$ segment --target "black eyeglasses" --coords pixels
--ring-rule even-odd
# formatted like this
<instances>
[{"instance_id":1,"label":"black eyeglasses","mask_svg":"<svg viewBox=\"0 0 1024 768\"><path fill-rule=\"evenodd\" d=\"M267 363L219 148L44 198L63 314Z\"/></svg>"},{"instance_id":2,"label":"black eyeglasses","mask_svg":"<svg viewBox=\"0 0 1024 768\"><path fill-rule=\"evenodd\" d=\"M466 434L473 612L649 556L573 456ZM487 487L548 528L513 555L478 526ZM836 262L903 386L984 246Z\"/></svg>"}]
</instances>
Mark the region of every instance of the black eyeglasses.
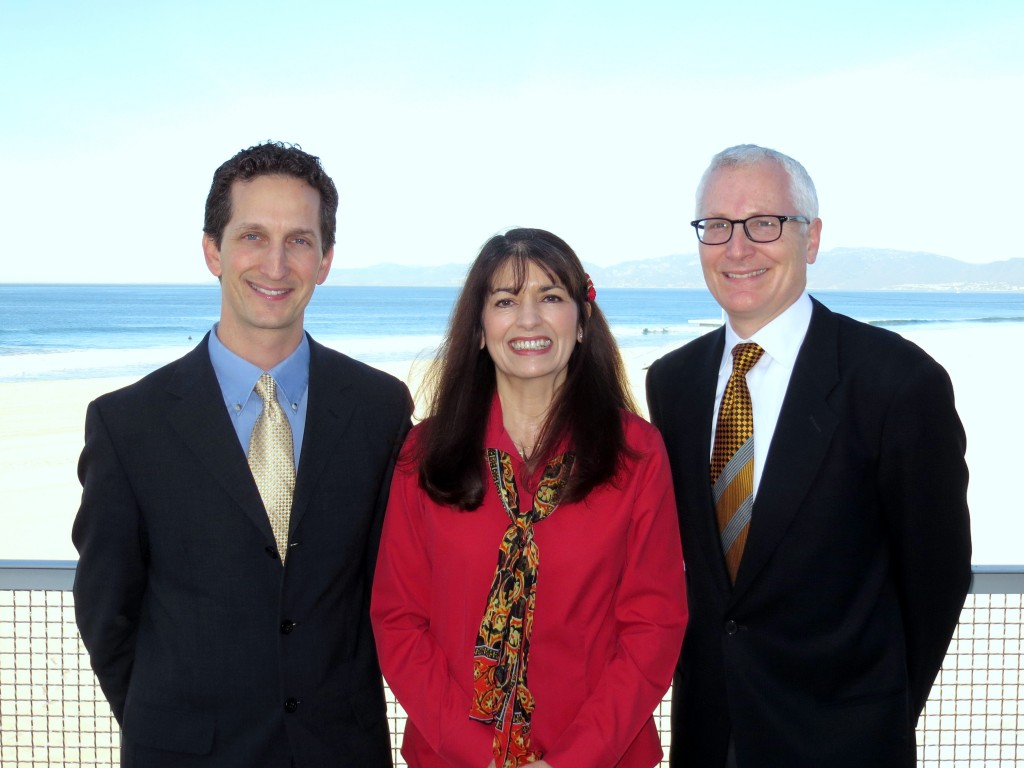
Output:
<instances>
[{"instance_id":1,"label":"black eyeglasses","mask_svg":"<svg viewBox=\"0 0 1024 768\"><path fill-rule=\"evenodd\" d=\"M700 243L714 245L727 243L732 237L735 225L740 224L749 240L758 243L769 243L778 240L782 234L783 222L790 221L809 224L810 220L803 216L759 215L740 220L731 220L723 218L704 218L689 222L695 229Z\"/></svg>"}]
</instances>

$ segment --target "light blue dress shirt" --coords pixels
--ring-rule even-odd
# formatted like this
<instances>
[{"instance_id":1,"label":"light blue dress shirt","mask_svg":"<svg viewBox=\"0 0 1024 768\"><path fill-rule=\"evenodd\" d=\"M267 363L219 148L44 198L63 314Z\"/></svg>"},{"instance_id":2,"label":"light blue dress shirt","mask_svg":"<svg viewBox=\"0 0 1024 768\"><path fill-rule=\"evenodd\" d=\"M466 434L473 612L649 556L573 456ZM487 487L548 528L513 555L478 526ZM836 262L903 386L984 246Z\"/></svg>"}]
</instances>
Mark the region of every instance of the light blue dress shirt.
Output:
<instances>
[{"instance_id":1,"label":"light blue dress shirt","mask_svg":"<svg viewBox=\"0 0 1024 768\"><path fill-rule=\"evenodd\" d=\"M254 390L255 384L264 371L231 351L218 340L216 323L210 333L208 346L211 361L220 386L225 404L243 451L247 456L252 431L262 408L262 399ZM268 372L276 382L278 400L289 421L293 438L293 452L296 471L298 467L306 417L310 354L308 339L304 333L300 344L292 354Z\"/></svg>"}]
</instances>

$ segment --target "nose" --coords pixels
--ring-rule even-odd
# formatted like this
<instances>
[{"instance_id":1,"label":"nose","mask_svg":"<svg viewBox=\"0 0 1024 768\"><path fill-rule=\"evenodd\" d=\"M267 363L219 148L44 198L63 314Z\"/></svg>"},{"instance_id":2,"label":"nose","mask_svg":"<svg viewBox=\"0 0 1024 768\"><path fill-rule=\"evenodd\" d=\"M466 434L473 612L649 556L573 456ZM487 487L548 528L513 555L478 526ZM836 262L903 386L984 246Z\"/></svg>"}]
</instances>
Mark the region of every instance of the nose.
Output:
<instances>
[{"instance_id":1,"label":"nose","mask_svg":"<svg viewBox=\"0 0 1024 768\"><path fill-rule=\"evenodd\" d=\"M729 258L738 259L745 258L754 252L754 242L748 237L743 224L734 224L731 239L725 244L726 254Z\"/></svg>"},{"instance_id":2,"label":"nose","mask_svg":"<svg viewBox=\"0 0 1024 768\"><path fill-rule=\"evenodd\" d=\"M261 263L261 272L271 279L279 280L284 278L288 272L286 247L284 243L274 243L267 250Z\"/></svg>"},{"instance_id":3,"label":"nose","mask_svg":"<svg viewBox=\"0 0 1024 768\"><path fill-rule=\"evenodd\" d=\"M524 329L529 329L539 325L540 317L538 303L530 297L526 297L520 304L517 316L517 324Z\"/></svg>"}]
</instances>

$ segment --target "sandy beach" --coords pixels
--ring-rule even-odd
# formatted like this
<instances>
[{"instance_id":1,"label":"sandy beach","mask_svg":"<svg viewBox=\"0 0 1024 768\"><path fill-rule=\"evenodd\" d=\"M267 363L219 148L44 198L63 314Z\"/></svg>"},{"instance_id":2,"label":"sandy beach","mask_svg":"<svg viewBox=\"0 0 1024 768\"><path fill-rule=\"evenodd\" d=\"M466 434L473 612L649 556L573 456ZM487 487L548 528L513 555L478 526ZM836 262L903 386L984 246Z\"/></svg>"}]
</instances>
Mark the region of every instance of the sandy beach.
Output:
<instances>
[{"instance_id":1,"label":"sandy beach","mask_svg":"<svg viewBox=\"0 0 1024 768\"><path fill-rule=\"evenodd\" d=\"M130 383L132 379L94 379L0 383L0 418L5 426L0 448L0 487L6 488L5 533L0 545L0 559L77 559L77 555L70 541L70 530L81 494L75 468L82 445L85 408L94 397ZM1008 324L921 330L905 334L947 368L955 385L958 409L968 434L968 461L971 471L970 498L976 564L1010 564L1024 562L1024 523L1020 498L1010 493L1004 479L1019 470L1019 450L1015 436L1024 433L1024 409L1001 406L997 396L1002 388L992 379L1005 349L1015 350L1020 341L1020 327ZM645 367L671 348L651 346L626 350L624 357L639 405L643 406ZM418 392L424 361L390 363L378 366L407 382L414 393ZM1024 357L1011 353L999 365L1005 367L1007 387L1014 391L1024 377Z\"/></svg>"}]
</instances>

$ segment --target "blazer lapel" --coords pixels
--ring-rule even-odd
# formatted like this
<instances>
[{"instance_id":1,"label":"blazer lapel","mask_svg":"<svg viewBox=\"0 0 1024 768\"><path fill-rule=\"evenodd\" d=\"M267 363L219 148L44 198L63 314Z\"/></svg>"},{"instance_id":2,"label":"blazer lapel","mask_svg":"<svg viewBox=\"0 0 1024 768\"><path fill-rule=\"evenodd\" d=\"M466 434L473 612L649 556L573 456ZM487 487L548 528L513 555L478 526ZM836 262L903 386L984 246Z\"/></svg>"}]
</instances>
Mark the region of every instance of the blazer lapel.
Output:
<instances>
[{"instance_id":1,"label":"blazer lapel","mask_svg":"<svg viewBox=\"0 0 1024 768\"><path fill-rule=\"evenodd\" d=\"M713 580L723 600L728 600L732 589L721 548L709 474L713 416L715 396L725 339L724 329L720 328L693 342L694 355L681 366L677 378L669 371L662 387L664 401L661 408L664 417L666 440L673 440L669 450L680 473L676 491L681 511L681 525L700 544L683 549L690 568L697 567L713 575ZM702 564L693 563L698 558L705 558Z\"/></svg>"},{"instance_id":2,"label":"blazer lapel","mask_svg":"<svg viewBox=\"0 0 1024 768\"><path fill-rule=\"evenodd\" d=\"M693 401L700 404L697 423L693 424L690 442L695 453L686 464L695 470L690 480L696 502L695 509L690 513L697 515L694 524L704 545L701 550L715 555L707 565L713 570L714 581L723 598L727 600L732 591L732 585L721 549L720 536L710 480L710 455L713 437L712 430L717 387L725 340L724 326L714 332L716 338L709 346L705 358L696 368L701 372L698 379L693 382Z\"/></svg>"},{"instance_id":3,"label":"blazer lapel","mask_svg":"<svg viewBox=\"0 0 1024 768\"><path fill-rule=\"evenodd\" d=\"M174 399L168 414L173 428L255 525L271 539L273 534L258 490L222 399L220 387L209 358L208 336L191 352L182 358L175 375L168 384L167 390Z\"/></svg>"},{"instance_id":4,"label":"blazer lapel","mask_svg":"<svg viewBox=\"0 0 1024 768\"><path fill-rule=\"evenodd\" d=\"M327 355L321 345L309 338L311 355L310 362L308 401L304 435L289 528L294 533L300 520L308 508L318 481L335 449L336 444L342 439L344 431L353 414L355 405L352 398L345 395L351 384L345 374L344 367L336 364L333 356Z\"/></svg>"},{"instance_id":5,"label":"blazer lapel","mask_svg":"<svg viewBox=\"0 0 1024 768\"><path fill-rule=\"evenodd\" d=\"M828 404L827 398L839 381L836 319L829 310L815 300L809 329L796 361L770 447L752 512L749 536L737 576L734 593L736 597L753 582L781 541L810 488L833 436L839 417Z\"/></svg>"}]
</instances>

